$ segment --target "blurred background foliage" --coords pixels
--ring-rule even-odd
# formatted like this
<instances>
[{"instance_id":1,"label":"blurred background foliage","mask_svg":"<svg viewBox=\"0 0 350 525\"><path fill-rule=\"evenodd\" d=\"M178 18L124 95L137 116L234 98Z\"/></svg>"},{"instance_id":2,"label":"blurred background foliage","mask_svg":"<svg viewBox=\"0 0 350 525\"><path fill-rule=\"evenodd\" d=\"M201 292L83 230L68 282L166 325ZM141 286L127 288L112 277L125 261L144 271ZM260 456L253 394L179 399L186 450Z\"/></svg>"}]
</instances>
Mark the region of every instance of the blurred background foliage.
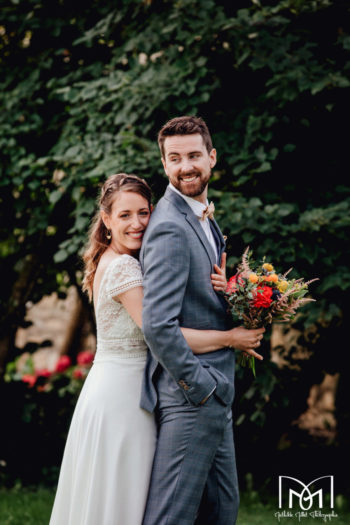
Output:
<instances>
[{"instance_id":1,"label":"blurred background foliage","mask_svg":"<svg viewBox=\"0 0 350 525\"><path fill-rule=\"evenodd\" d=\"M182 114L202 115L211 130L218 157L211 184L210 196L217 207L217 219L228 239L229 271L233 269L248 244L257 258L267 255L280 272L294 266L295 275L321 278L311 289L316 302L305 308L293 326L301 332L296 344L307 352L308 359L299 359L295 346L280 349L290 366L279 367L269 361L270 341L265 341L265 360L254 383L247 372L238 371L235 411L239 472L253 472L261 483L269 481L282 465L297 475L301 467L315 477L319 470L341 471L341 457L349 443L345 429L349 419L349 389L343 362L347 333L345 320L350 312L346 296L350 283L349 256L349 186L345 177L348 167L348 129L350 90L350 6L346 0L238 0L234 2L206 0L135 0L107 1L87 0L83 5L68 0L2 0L0 32L0 171L0 254L3 276L0 309L0 368L18 355L14 337L19 326L24 326L27 301L37 302L44 295L56 290L63 294L68 285L80 286L81 262L79 258L94 209L99 184L112 172L132 172L150 180L156 202L167 187L156 142L157 131L166 120ZM336 410L338 436L330 446L299 431L292 424L306 408L310 386L321 382L326 373L339 374ZM320 452L328 449L318 466Z\"/></svg>"}]
</instances>

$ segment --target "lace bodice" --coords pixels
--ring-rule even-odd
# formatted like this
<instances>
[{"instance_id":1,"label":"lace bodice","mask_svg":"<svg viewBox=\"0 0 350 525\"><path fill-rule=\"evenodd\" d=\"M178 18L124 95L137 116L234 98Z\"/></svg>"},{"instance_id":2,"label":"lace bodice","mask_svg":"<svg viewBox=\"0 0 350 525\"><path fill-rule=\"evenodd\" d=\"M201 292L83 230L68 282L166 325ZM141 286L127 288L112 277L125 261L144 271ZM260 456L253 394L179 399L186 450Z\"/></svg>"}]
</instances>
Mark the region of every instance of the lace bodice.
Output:
<instances>
[{"instance_id":1,"label":"lace bodice","mask_svg":"<svg viewBox=\"0 0 350 525\"><path fill-rule=\"evenodd\" d=\"M141 329L138 327L122 304L118 301L118 295L137 286L142 285L142 275L139 262L131 256L124 254L112 260L107 267L101 281L96 306L97 340L97 348L95 361L116 356L124 358L141 357L146 355L147 348L143 336Z\"/></svg>"}]
</instances>

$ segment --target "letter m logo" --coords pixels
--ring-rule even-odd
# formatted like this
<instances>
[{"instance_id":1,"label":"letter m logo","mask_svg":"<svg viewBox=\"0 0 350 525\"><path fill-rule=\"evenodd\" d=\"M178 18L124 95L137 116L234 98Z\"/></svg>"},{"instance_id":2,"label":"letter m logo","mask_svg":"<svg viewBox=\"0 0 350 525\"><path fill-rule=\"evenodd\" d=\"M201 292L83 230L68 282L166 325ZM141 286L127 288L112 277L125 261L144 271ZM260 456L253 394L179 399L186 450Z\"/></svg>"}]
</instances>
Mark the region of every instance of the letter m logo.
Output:
<instances>
[{"instance_id":1,"label":"letter m logo","mask_svg":"<svg viewBox=\"0 0 350 525\"><path fill-rule=\"evenodd\" d=\"M289 509L293 508L294 499L297 500L300 508L305 511L309 510L312 506L315 498L319 508L322 509L324 500L323 496L326 486L330 495L330 507L334 509L334 476L329 475L320 477L306 484L295 478L287 476L279 476L279 508L283 508L283 496L287 497Z\"/></svg>"}]
</instances>

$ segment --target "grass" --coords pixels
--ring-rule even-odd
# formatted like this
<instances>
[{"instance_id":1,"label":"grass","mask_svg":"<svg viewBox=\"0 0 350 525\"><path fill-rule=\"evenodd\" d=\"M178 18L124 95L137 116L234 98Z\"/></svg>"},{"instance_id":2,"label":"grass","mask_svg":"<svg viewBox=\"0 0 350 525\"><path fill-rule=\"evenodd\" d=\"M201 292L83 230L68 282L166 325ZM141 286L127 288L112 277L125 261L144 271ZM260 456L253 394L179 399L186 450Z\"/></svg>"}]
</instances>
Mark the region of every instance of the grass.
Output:
<instances>
[{"instance_id":1,"label":"grass","mask_svg":"<svg viewBox=\"0 0 350 525\"><path fill-rule=\"evenodd\" d=\"M330 519L319 516L313 516L308 513L304 516L299 516L300 511L299 507L291 511L292 517L286 517L280 516L279 520L277 512L282 512L278 509L277 496L275 501L271 500L268 504L263 504L259 501L257 492L253 492L250 494L245 494L241 495L241 501L237 523L237 525L310 525L322 525L325 523L333 525L350 525L350 513L344 497L340 496L336 498L334 513L338 516ZM331 509L320 511L324 514L332 513Z\"/></svg>"},{"instance_id":2,"label":"grass","mask_svg":"<svg viewBox=\"0 0 350 525\"><path fill-rule=\"evenodd\" d=\"M27 488L15 488L10 490L0 489L0 525L48 525L54 498L54 493L51 489L40 488L31 490Z\"/></svg>"},{"instance_id":3,"label":"grass","mask_svg":"<svg viewBox=\"0 0 350 525\"><path fill-rule=\"evenodd\" d=\"M20 488L19 487L10 490L0 489L0 525L48 525L54 498L54 491L51 489L40 488L36 489ZM237 525L296 525L300 523L303 525L323 525L325 521L319 517L315 518L310 517L298 519L294 514L292 518L282 518L279 522L275 514L278 510L274 503L264 504L258 501L257 493L253 493L253 497L247 494L242 495ZM335 510L339 517L326 521L327 524L338 525L349 525L350 521L350 515L349 511L345 511Z\"/></svg>"}]
</instances>

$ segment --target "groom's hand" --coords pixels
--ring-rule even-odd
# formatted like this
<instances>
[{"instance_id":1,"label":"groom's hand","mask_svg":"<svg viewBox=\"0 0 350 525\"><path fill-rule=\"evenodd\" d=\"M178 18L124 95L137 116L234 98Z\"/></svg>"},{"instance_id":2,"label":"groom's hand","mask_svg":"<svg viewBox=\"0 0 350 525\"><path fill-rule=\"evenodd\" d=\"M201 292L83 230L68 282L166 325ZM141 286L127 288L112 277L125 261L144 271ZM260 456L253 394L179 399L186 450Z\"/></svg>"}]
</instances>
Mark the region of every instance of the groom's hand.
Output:
<instances>
[{"instance_id":1,"label":"groom's hand","mask_svg":"<svg viewBox=\"0 0 350 525\"><path fill-rule=\"evenodd\" d=\"M214 265L214 269L216 273L211 274L211 280L213 287L215 291L220 291L224 292L225 291L227 286L226 273L226 260L227 254L224 252L222 255L220 267L216 264Z\"/></svg>"}]
</instances>

